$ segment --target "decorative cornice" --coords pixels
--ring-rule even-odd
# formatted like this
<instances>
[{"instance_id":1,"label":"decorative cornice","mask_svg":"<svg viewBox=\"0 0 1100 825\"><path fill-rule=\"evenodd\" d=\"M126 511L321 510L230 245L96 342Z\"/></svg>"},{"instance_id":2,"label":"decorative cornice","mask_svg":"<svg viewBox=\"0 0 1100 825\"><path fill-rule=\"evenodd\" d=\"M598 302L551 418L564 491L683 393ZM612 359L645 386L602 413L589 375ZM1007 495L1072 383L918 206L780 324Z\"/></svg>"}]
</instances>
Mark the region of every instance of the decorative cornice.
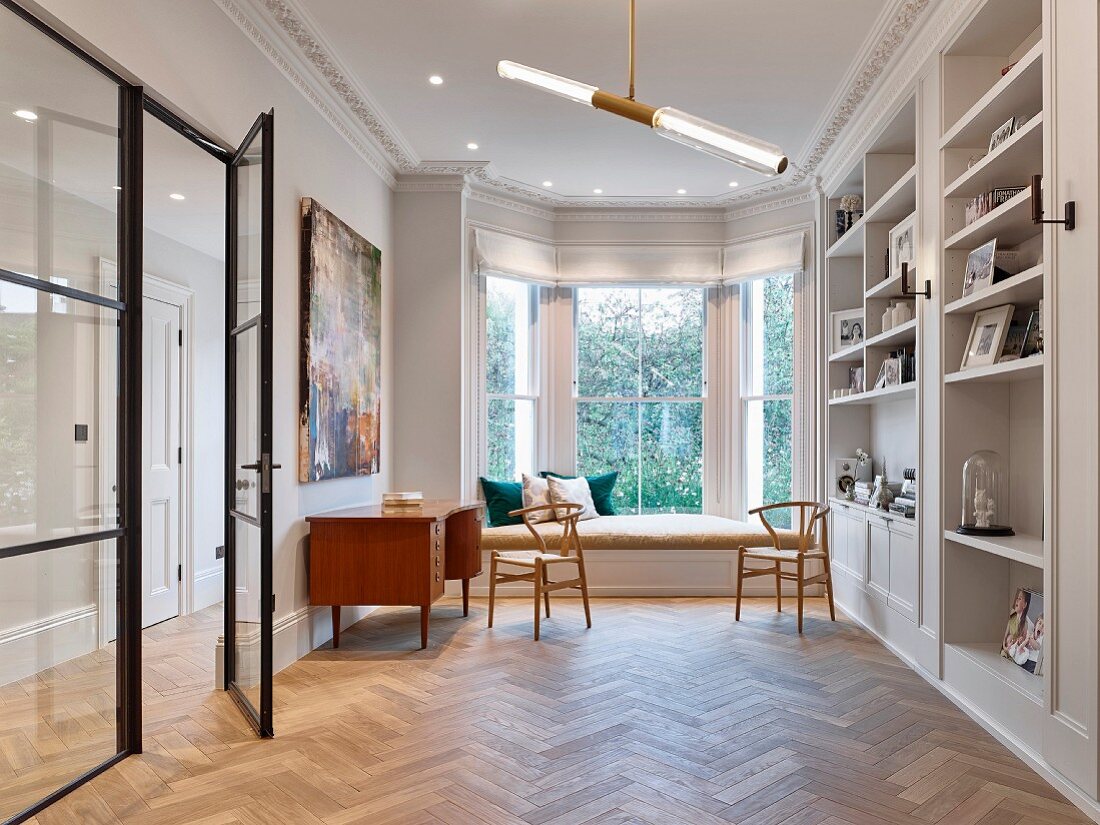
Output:
<instances>
[{"instance_id":1,"label":"decorative cornice","mask_svg":"<svg viewBox=\"0 0 1100 825\"><path fill-rule=\"evenodd\" d=\"M748 217L759 214L787 208L814 201L816 197L816 187L811 186L804 191L773 200L756 203L736 210L728 210L721 216L724 221L731 221Z\"/></svg>"},{"instance_id":2,"label":"decorative cornice","mask_svg":"<svg viewBox=\"0 0 1100 825\"><path fill-rule=\"evenodd\" d=\"M396 171L406 174L464 174L485 188L550 209L573 208L596 209L726 209L800 186L813 177L931 0L893 0L897 12L884 15L889 23L855 71L843 93L834 97L835 103L817 132L783 176L711 198L631 198L613 199L569 198L496 174L490 164L420 162L407 142L341 64L311 21L293 0L215 0L294 84L393 188L397 186L393 171L380 161L380 153ZM282 33L284 43L298 53L309 72L302 71L278 49L272 37L241 6L266 13ZM353 129L304 75L325 86L357 124Z\"/></svg>"}]
</instances>

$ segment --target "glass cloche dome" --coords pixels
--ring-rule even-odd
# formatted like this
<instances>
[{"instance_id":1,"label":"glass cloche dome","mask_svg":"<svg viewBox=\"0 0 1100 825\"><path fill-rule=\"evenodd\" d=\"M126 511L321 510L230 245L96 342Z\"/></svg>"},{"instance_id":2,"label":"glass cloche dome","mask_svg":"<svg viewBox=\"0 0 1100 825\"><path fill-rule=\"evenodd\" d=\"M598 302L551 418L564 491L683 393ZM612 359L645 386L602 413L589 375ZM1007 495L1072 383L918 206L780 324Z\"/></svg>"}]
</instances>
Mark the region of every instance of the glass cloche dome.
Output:
<instances>
[{"instance_id":1,"label":"glass cloche dome","mask_svg":"<svg viewBox=\"0 0 1100 825\"><path fill-rule=\"evenodd\" d=\"M1001 456L995 451L977 451L965 461L963 470L961 523L956 532L966 535L989 536L1012 536L1015 532L1007 525L1008 515L1008 473Z\"/></svg>"}]
</instances>

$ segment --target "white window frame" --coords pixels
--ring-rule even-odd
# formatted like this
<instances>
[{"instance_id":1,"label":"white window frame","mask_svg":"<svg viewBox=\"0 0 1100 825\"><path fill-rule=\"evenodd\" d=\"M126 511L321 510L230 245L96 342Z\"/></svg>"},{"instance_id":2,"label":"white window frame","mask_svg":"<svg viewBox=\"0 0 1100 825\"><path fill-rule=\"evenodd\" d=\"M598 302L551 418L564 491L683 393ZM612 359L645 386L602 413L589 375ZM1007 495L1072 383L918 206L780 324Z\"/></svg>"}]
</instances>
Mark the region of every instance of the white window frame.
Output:
<instances>
[{"instance_id":1,"label":"white window frame","mask_svg":"<svg viewBox=\"0 0 1100 825\"><path fill-rule=\"evenodd\" d=\"M702 293L703 328L702 373L700 396L579 396L579 355L578 324L579 302L576 289L570 290L571 316L571 394L571 472L577 473L577 452L578 436L577 431L578 403L636 403L641 416L641 404L680 403L702 403L702 438L701 453L703 460L701 471L701 492L702 512L709 512L709 484L708 438L710 406L708 402L709 392L710 340L711 334L709 320L712 288L671 284L649 286L621 285L584 287L591 289L607 288L636 290L640 292L649 289L696 289ZM639 425L638 449L640 454L641 446L641 429ZM639 379L643 368L640 356L638 362ZM640 487L637 505L640 511Z\"/></svg>"}]
</instances>

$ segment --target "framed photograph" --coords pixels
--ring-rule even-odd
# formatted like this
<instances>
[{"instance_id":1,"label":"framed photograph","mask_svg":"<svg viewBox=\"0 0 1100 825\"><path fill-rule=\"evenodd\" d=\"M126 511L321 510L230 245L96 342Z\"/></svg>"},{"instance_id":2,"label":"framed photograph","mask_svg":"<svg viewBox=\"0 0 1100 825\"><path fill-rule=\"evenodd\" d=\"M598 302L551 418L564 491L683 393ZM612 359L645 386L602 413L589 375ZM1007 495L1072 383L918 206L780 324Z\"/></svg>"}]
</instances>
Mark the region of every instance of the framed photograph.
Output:
<instances>
[{"instance_id":1,"label":"framed photograph","mask_svg":"<svg viewBox=\"0 0 1100 825\"><path fill-rule=\"evenodd\" d=\"M915 250L915 229L916 217L914 213L903 220L890 230L889 236L890 252L890 277L900 276L903 262L908 264L909 271L913 272L916 265Z\"/></svg>"},{"instance_id":2,"label":"framed photograph","mask_svg":"<svg viewBox=\"0 0 1100 825\"><path fill-rule=\"evenodd\" d=\"M854 366L849 368L849 390L853 393L859 393L863 392L864 374L864 370L863 366Z\"/></svg>"},{"instance_id":3,"label":"framed photograph","mask_svg":"<svg viewBox=\"0 0 1100 825\"><path fill-rule=\"evenodd\" d=\"M1007 140L1013 133L1016 127L1016 117L1013 116L1001 126L996 129L991 135L988 149L988 153L992 153L996 148Z\"/></svg>"},{"instance_id":4,"label":"framed photograph","mask_svg":"<svg viewBox=\"0 0 1100 825\"><path fill-rule=\"evenodd\" d=\"M855 308L831 313L832 349L833 354L852 346L862 343L864 339L864 316L862 308Z\"/></svg>"},{"instance_id":5,"label":"framed photograph","mask_svg":"<svg viewBox=\"0 0 1100 825\"><path fill-rule=\"evenodd\" d=\"M1022 357L1027 335L1027 324L1015 321L1011 321L998 362L1016 360Z\"/></svg>"},{"instance_id":6,"label":"framed photograph","mask_svg":"<svg viewBox=\"0 0 1100 825\"><path fill-rule=\"evenodd\" d=\"M880 389L886 386L886 366L885 361L880 367L873 389Z\"/></svg>"},{"instance_id":7,"label":"framed photograph","mask_svg":"<svg viewBox=\"0 0 1100 825\"><path fill-rule=\"evenodd\" d=\"M1043 594L1036 591L1021 587L1015 591L1010 608L1010 613L1002 640L1001 656L1012 661L1028 672L1041 676L1044 656L1045 626L1045 615Z\"/></svg>"},{"instance_id":8,"label":"framed photograph","mask_svg":"<svg viewBox=\"0 0 1100 825\"><path fill-rule=\"evenodd\" d=\"M1025 358L1042 352L1041 339L1041 309L1036 309L1031 311L1027 327L1021 357Z\"/></svg>"},{"instance_id":9,"label":"framed photograph","mask_svg":"<svg viewBox=\"0 0 1100 825\"><path fill-rule=\"evenodd\" d=\"M1002 350L1015 306L1008 304L982 311L975 315L966 349L964 353L961 369L992 365L996 362Z\"/></svg>"},{"instance_id":10,"label":"framed photograph","mask_svg":"<svg viewBox=\"0 0 1100 825\"><path fill-rule=\"evenodd\" d=\"M886 358L883 364L885 379L884 386L888 387L900 385L901 381L900 359L896 358Z\"/></svg>"},{"instance_id":11,"label":"framed photograph","mask_svg":"<svg viewBox=\"0 0 1100 825\"><path fill-rule=\"evenodd\" d=\"M994 239L973 250L968 255L962 293L963 298L989 287L992 283L997 239Z\"/></svg>"}]
</instances>

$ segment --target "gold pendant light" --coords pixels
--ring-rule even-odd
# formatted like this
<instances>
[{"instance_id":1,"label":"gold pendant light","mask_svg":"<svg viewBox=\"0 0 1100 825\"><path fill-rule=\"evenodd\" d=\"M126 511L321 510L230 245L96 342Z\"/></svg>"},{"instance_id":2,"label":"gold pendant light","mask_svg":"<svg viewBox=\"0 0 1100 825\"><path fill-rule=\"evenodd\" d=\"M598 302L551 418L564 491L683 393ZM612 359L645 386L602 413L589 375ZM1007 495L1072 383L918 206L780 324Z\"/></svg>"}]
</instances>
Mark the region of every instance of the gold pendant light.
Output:
<instances>
[{"instance_id":1,"label":"gold pendant light","mask_svg":"<svg viewBox=\"0 0 1100 825\"><path fill-rule=\"evenodd\" d=\"M653 107L636 101L634 91L635 41L635 0L630 0L629 25L629 96L623 97L586 84L510 61L499 61L498 74L504 78L519 81L560 96L649 126L662 136L768 176L781 173L787 168L788 160L779 147L729 128L718 125L670 107Z\"/></svg>"}]
</instances>

